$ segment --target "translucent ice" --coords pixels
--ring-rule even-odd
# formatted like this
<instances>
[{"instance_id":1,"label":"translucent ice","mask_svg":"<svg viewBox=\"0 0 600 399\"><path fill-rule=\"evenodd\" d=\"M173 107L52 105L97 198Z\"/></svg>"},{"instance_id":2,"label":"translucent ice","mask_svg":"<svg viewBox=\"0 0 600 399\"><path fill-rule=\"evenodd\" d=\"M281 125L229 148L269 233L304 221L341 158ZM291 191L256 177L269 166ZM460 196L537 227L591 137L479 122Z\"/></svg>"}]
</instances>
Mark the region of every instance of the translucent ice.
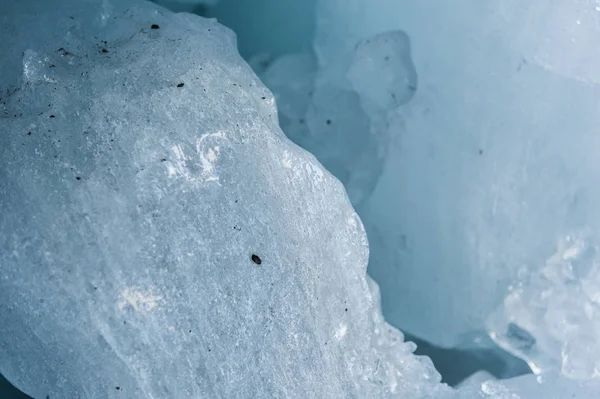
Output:
<instances>
[{"instance_id":1,"label":"translucent ice","mask_svg":"<svg viewBox=\"0 0 600 399\"><path fill-rule=\"evenodd\" d=\"M246 58L267 63L275 57L281 56L287 53L304 51L310 49L312 36L315 28L314 17L315 0L219 0L217 5L208 9L208 14L227 26L234 29L238 36L238 45L240 53Z\"/></svg>"},{"instance_id":2,"label":"translucent ice","mask_svg":"<svg viewBox=\"0 0 600 399\"><path fill-rule=\"evenodd\" d=\"M11 0L0 5L0 192L0 372L33 397L366 397L538 399L598 398L598 244L598 142L598 56L589 51L597 36L597 3L580 1L524 5L517 1L320 1L316 54L292 54L275 61L263 76L276 93L280 114L275 111L272 97L238 56L233 35L215 22L136 2ZM455 345L486 324L494 340L525 359L541 374L497 382L480 372L454 392L442 384L429 359L413 356L414 345L382 320L377 285L364 277L368 252L364 232L340 185L311 157L286 140L278 128L277 119L292 139L313 152L341 181L366 222L372 246L371 272L383 286L385 312L390 321L438 344ZM261 28L276 39L269 25Z\"/></svg>"},{"instance_id":3,"label":"translucent ice","mask_svg":"<svg viewBox=\"0 0 600 399\"><path fill-rule=\"evenodd\" d=\"M556 241L574 231L599 230L600 215L595 204L600 201L598 156L600 119L598 93L600 57L592 49L600 32L600 14L597 1L549 1L525 5L519 1L393 1L348 1L321 0L318 7L318 22L315 46L321 69L333 68L362 41L385 32L403 30L411 40L411 52L418 75L418 88L412 100L388 119L389 148L379 181L367 203L358 208L367 230L371 246L370 273L381 286L384 315L393 324L437 344L452 346L461 342L469 331L482 329L489 314L503 301L510 285L518 284L525 270L535 272L555 250ZM374 99L386 100L385 85L377 86L366 78L363 85Z\"/></svg>"},{"instance_id":4,"label":"translucent ice","mask_svg":"<svg viewBox=\"0 0 600 399\"><path fill-rule=\"evenodd\" d=\"M4 1L0 6L2 84L0 100L0 373L33 398L200 398L297 397L301 398L394 397L433 398L450 392L428 360L413 356L414 345L403 341L403 335L384 323L379 312L377 290L371 295L365 273L368 251L364 230L341 185L314 158L290 142L279 130L273 98L238 55L233 34L215 22L187 14L174 14L150 3L66 0L54 1Z\"/></svg>"},{"instance_id":5,"label":"translucent ice","mask_svg":"<svg viewBox=\"0 0 600 399\"><path fill-rule=\"evenodd\" d=\"M562 238L559 243L556 253L548 259L542 269L530 271L523 271L518 282L512 287L501 308L489 319L488 326L494 338L505 347L527 360L536 372L560 372L567 377L575 379L590 379L600 375L600 307L600 260L598 256L598 238L590 232L582 232Z\"/></svg>"},{"instance_id":6,"label":"translucent ice","mask_svg":"<svg viewBox=\"0 0 600 399\"><path fill-rule=\"evenodd\" d=\"M149 0L164 7L166 7L173 11L178 12L193 12L198 13L202 15L205 14L208 8L216 5L219 0Z\"/></svg>"},{"instance_id":7,"label":"translucent ice","mask_svg":"<svg viewBox=\"0 0 600 399\"><path fill-rule=\"evenodd\" d=\"M600 391L600 384L597 380L582 382L577 382L558 375L549 375L545 377L537 377L530 375L500 381L494 380L482 381L475 378L467 383L456 393L455 399L535 399L539 398L550 399L564 399L568 398L587 399L592 399L597 398Z\"/></svg>"},{"instance_id":8,"label":"translucent ice","mask_svg":"<svg viewBox=\"0 0 600 399\"><path fill-rule=\"evenodd\" d=\"M492 382L457 392L462 397L566 397L567 393L588 397L598 397L598 386L570 381L566 378L588 379L598 376L599 341L596 254L600 221L596 206L600 193L593 183L600 179L597 157L599 121L597 87L600 58L591 50L598 36L599 8L596 1L554 2L524 6L516 1L475 2L407 1L345 1L323 0L318 3L318 24L315 45L317 60L307 69L288 62L275 63L265 75L265 80L285 106L282 128L297 142L309 149L343 182L366 224L371 245L370 271L383 287L384 313L390 322L441 345L454 346L471 338L470 331L483 329L489 314L504 300L486 326L498 343L527 360L536 372L545 374L541 384L532 375L505 383ZM368 177L375 188L374 196L355 194L355 187L366 188L369 183L351 184L352 167L377 164L375 156L363 164L359 155L366 147L365 137L383 137L385 167ZM407 61L387 70L383 55L393 48ZM404 51L377 39L396 35L412 45ZM326 130L322 121L325 115L335 115L332 121L342 119L340 130ZM293 121L307 113L321 123L306 126ZM563 240L557 255L551 256L557 239ZM392 100L399 97L396 93L406 93L405 100L396 105ZM403 56L413 54L416 69ZM381 118L381 109L389 109L387 118ZM385 121L374 130L375 121ZM355 151L343 151L356 144Z\"/></svg>"},{"instance_id":9,"label":"translucent ice","mask_svg":"<svg viewBox=\"0 0 600 399\"><path fill-rule=\"evenodd\" d=\"M392 31L379 34L367 39L358 42L354 52L352 62L347 74L354 90L362 95L366 108L374 108L389 111L396 111L398 107L407 103L412 97L417 88L417 75L410 54L410 42L408 36L403 31Z\"/></svg>"},{"instance_id":10,"label":"translucent ice","mask_svg":"<svg viewBox=\"0 0 600 399\"><path fill-rule=\"evenodd\" d=\"M393 135L389 128L390 121L397 110L411 99L417 86L417 75L410 56L410 41L402 31L392 31L375 35L359 42L334 64L320 67L310 55L289 55L274 62L262 76L265 82L275 93L281 113L280 120L283 129L292 140L315 155L321 163L343 183L354 205L361 205L370 195L378 182Z\"/></svg>"}]
</instances>

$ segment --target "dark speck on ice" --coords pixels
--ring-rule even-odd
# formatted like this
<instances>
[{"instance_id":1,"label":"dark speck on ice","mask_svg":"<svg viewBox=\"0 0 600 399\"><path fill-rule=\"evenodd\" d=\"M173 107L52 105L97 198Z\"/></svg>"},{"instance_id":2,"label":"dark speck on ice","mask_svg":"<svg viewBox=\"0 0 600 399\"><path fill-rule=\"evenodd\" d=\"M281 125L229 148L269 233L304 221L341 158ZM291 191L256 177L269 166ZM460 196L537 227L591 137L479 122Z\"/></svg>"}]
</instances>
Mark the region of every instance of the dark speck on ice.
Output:
<instances>
[{"instance_id":1,"label":"dark speck on ice","mask_svg":"<svg viewBox=\"0 0 600 399\"><path fill-rule=\"evenodd\" d=\"M254 254L251 257L251 259L255 264L260 265L262 262L261 258L258 255Z\"/></svg>"}]
</instances>

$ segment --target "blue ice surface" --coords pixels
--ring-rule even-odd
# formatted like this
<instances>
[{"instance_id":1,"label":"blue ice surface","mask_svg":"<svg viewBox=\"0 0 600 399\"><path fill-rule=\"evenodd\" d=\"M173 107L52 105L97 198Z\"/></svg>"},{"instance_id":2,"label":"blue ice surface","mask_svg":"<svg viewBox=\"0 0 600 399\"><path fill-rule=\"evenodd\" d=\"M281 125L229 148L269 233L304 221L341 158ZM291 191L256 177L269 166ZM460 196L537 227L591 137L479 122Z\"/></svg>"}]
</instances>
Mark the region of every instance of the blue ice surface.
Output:
<instances>
[{"instance_id":1,"label":"blue ice surface","mask_svg":"<svg viewBox=\"0 0 600 399\"><path fill-rule=\"evenodd\" d=\"M369 273L381 285L384 316L389 322L434 344L449 348L469 347L481 333L487 333L503 347L527 360L537 373L561 373L564 377L586 380L597 374L600 322L597 310L600 275L597 265L599 214L595 205L600 198L598 182L599 104L597 93L600 59L593 50L599 31L600 8L596 1L548 2L524 5L517 1L481 2L466 0L451 3L440 1L322 1L318 2L314 55L294 54L275 61L262 76L280 104L281 127L295 141L315 154L344 184L367 229L370 245ZM415 94L385 117L373 112L375 104L385 104L387 88L385 66L376 50L367 51L366 61L356 74L351 67L362 44L382 35L405 31L416 75ZM364 143L384 136L383 161ZM367 173L370 184L353 184L352 174ZM395 77L410 76L404 68L394 68ZM368 166L384 163L368 176ZM342 120L338 131L330 126L337 120Z\"/></svg>"},{"instance_id":2,"label":"blue ice surface","mask_svg":"<svg viewBox=\"0 0 600 399\"><path fill-rule=\"evenodd\" d=\"M452 393L427 358L414 356L415 345L405 341L402 333L383 322L377 286L366 277L368 247L364 228L341 185L314 157L291 142L280 130L273 97L239 55L233 33L215 21L190 14L175 14L151 3L134 1L62 0L53 3L31 0L0 3L0 53L8 55L0 64L3 79L0 86L0 372L19 389L36 398L89 398L408 397L422 398Z\"/></svg>"}]
</instances>

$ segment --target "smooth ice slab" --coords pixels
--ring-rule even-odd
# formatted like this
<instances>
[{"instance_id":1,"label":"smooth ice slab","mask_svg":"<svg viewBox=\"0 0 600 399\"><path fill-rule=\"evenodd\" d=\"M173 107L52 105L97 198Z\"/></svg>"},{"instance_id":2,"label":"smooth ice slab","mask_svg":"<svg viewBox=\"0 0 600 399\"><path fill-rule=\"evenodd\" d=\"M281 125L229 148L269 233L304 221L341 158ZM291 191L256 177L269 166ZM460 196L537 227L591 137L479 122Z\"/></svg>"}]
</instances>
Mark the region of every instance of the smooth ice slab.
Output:
<instances>
[{"instance_id":1,"label":"smooth ice slab","mask_svg":"<svg viewBox=\"0 0 600 399\"><path fill-rule=\"evenodd\" d=\"M377 290L372 296L365 275L368 249L364 230L342 187L314 158L293 144L279 131L273 98L238 55L233 34L215 22L187 14L174 14L146 2L10 1L0 5L3 84L0 103L0 372L25 392L37 398L201 398L296 397L300 398L395 397L432 398L448 391L428 359L413 356L414 345L403 342L402 334L385 324L379 312Z\"/></svg>"},{"instance_id":2,"label":"smooth ice slab","mask_svg":"<svg viewBox=\"0 0 600 399\"><path fill-rule=\"evenodd\" d=\"M600 201L598 156L600 116L597 84L600 59L592 44L600 32L598 4L594 1L557 2L553 1L524 5L519 1L374 1L324 1L319 2L316 47L320 67L327 69L338 62L362 40L387 31L405 30L411 42L411 50L419 82L414 98L389 121L390 144L382 174L368 203L358 208L367 230L371 246L370 273L381 284L383 310L389 322L439 345L454 346L465 339L467 332L484 328L486 318L505 298L509 285L519 282L522 270L538 270L555 250L556 241L574 231L600 228L600 218L595 205Z\"/></svg>"}]
</instances>

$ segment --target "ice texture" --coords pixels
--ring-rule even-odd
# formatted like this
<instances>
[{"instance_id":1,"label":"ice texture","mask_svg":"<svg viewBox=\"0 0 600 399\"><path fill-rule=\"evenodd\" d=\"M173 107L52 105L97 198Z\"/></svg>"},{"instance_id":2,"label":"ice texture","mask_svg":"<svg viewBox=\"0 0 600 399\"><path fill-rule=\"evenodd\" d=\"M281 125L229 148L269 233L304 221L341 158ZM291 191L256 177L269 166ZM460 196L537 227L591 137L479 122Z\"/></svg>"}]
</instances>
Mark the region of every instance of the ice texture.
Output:
<instances>
[{"instance_id":1,"label":"ice texture","mask_svg":"<svg viewBox=\"0 0 600 399\"><path fill-rule=\"evenodd\" d=\"M417 74L411 58L410 49L410 40L404 31L391 31L381 33L357 43L347 75L355 92L360 93L363 100L363 107L367 109L373 108L379 110L394 111L411 100L417 88Z\"/></svg>"},{"instance_id":2,"label":"ice texture","mask_svg":"<svg viewBox=\"0 0 600 399\"><path fill-rule=\"evenodd\" d=\"M327 70L344 61L362 40L387 32L403 30L410 40L411 54L418 77L418 87L412 99L390 118L387 136L391 137L382 173L369 200L357 208L369 235L371 254L369 272L381 286L384 315L389 322L431 342L445 346L459 345L471 331L483 329L488 315L502 303L510 287L520 283L523 277L540 269L555 250L557 240L586 229L597 232L600 220L596 204L600 201L598 157L600 118L598 92L600 57L592 50L600 31L598 1L547 1L528 4L518 1L461 1L413 0L399 2L390 0L362 1L321 0L318 4L318 23L315 44L319 67ZM581 310L564 302L561 313L576 315ZM375 84L365 83L379 99L387 98ZM558 318L551 322L566 328Z\"/></svg>"},{"instance_id":3,"label":"ice texture","mask_svg":"<svg viewBox=\"0 0 600 399\"><path fill-rule=\"evenodd\" d=\"M563 376L551 374L543 377L528 375L506 380L495 380L481 381L475 378L468 382L457 391L454 399L535 399L539 398L550 399L565 399L569 398L586 399L592 399L597 398L600 391L600 383L598 380L584 381L574 381Z\"/></svg>"},{"instance_id":4,"label":"ice texture","mask_svg":"<svg viewBox=\"0 0 600 399\"><path fill-rule=\"evenodd\" d=\"M393 132L389 127L396 111L411 99L417 87L417 75L410 56L410 41L403 31L392 31L379 34L360 41L332 66L320 66L314 58L307 54L294 54L283 57L274 62L261 76L265 82L275 93L280 112L280 122L283 129L292 140L315 155L319 161L343 183L353 204L358 207L368 199L378 182L391 141Z\"/></svg>"},{"instance_id":5,"label":"ice texture","mask_svg":"<svg viewBox=\"0 0 600 399\"><path fill-rule=\"evenodd\" d=\"M429 341L446 347L463 347L484 328L502 346L528 361L533 370L546 376L540 384L531 376L505 383L490 383L468 392L486 397L565 397L566 393L597 398L598 386L568 381L596 378L599 374L600 345L598 323L600 276L597 272L600 217L595 205L600 199L598 157L600 116L598 90L600 57L592 50L600 32L600 5L597 1L539 2L525 5L517 1L461 1L323 0L318 2L314 60L301 54L285 57L271 65L263 77L280 104L282 129L295 141L315 154L344 184L367 229L371 251L369 272L382 287L383 313L389 322ZM387 68L385 52L404 47L395 59L406 60ZM341 117L339 130L326 130L322 121L330 117L331 125ZM367 151L369 139L379 143L380 153ZM351 178L367 171L367 178L357 184ZM377 38L398 37L395 47ZM310 124L310 115L318 115L318 123ZM396 97L405 99L397 104L390 101ZM510 387L502 391L490 386Z\"/></svg>"},{"instance_id":6,"label":"ice texture","mask_svg":"<svg viewBox=\"0 0 600 399\"><path fill-rule=\"evenodd\" d=\"M597 187L598 59L591 49L597 37L599 4L592 0L524 5L514 0L484 2L320 0L315 52L286 55L274 62L262 76L277 97L279 116L272 97L237 54L233 34L213 21L134 1L62 0L55 2L11 0L0 5L0 233L0 373L34 398L163 397L344 397L468 399L598 398L598 236ZM288 141L277 127L277 120L293 140L311 151L341 181L365 222L371 242L370 272L382 286L386 319L442 346L468 345L474 330L486 329L499 344L527 360L538 375L498 381L480 372L451 392L427 358L413 356L415 346L382 319L377 284L364 275L369 252L364 231L341 186L315 159Z\"/></svg>"},{"instance_id":7,"label":"ice texture","mask_svg":"<svg viewBox=\"0 0 600 399\"><path fill-rule=\"evenodd\" d=\"M260 397L313 398L438 398L450 393L428 359L413 356L414 344L404 342L402 334L382 321L376 287L366 276L368 247L362 223L350 205L342 185L310 155L287 139L279 129L273 97L238 55L233 34L218 23L189 14L174 14L151 3L131 1L61 0L55 2L14 0L0 4L1 68L0 121L0 372L21 390L35 398L239 398Z\"/></svg>"},{"instance_id":8,"label":"ice texture","mask_svg":"<svg viewBox=\"0 0 600 399\"><path fill-rule=\"evenodd\" d=\"M569 378L583 380L595 378L600 375L600 308L600 260L598 252L598 237L590 231L574 233L559 240L556 253L547 260L542 268L529 271L523 271L520 279L510 290L501 307L488 319L488 327L494 339L505 347L528 361L534 371L560 373Z\"/></svg>"}]
</instances>

